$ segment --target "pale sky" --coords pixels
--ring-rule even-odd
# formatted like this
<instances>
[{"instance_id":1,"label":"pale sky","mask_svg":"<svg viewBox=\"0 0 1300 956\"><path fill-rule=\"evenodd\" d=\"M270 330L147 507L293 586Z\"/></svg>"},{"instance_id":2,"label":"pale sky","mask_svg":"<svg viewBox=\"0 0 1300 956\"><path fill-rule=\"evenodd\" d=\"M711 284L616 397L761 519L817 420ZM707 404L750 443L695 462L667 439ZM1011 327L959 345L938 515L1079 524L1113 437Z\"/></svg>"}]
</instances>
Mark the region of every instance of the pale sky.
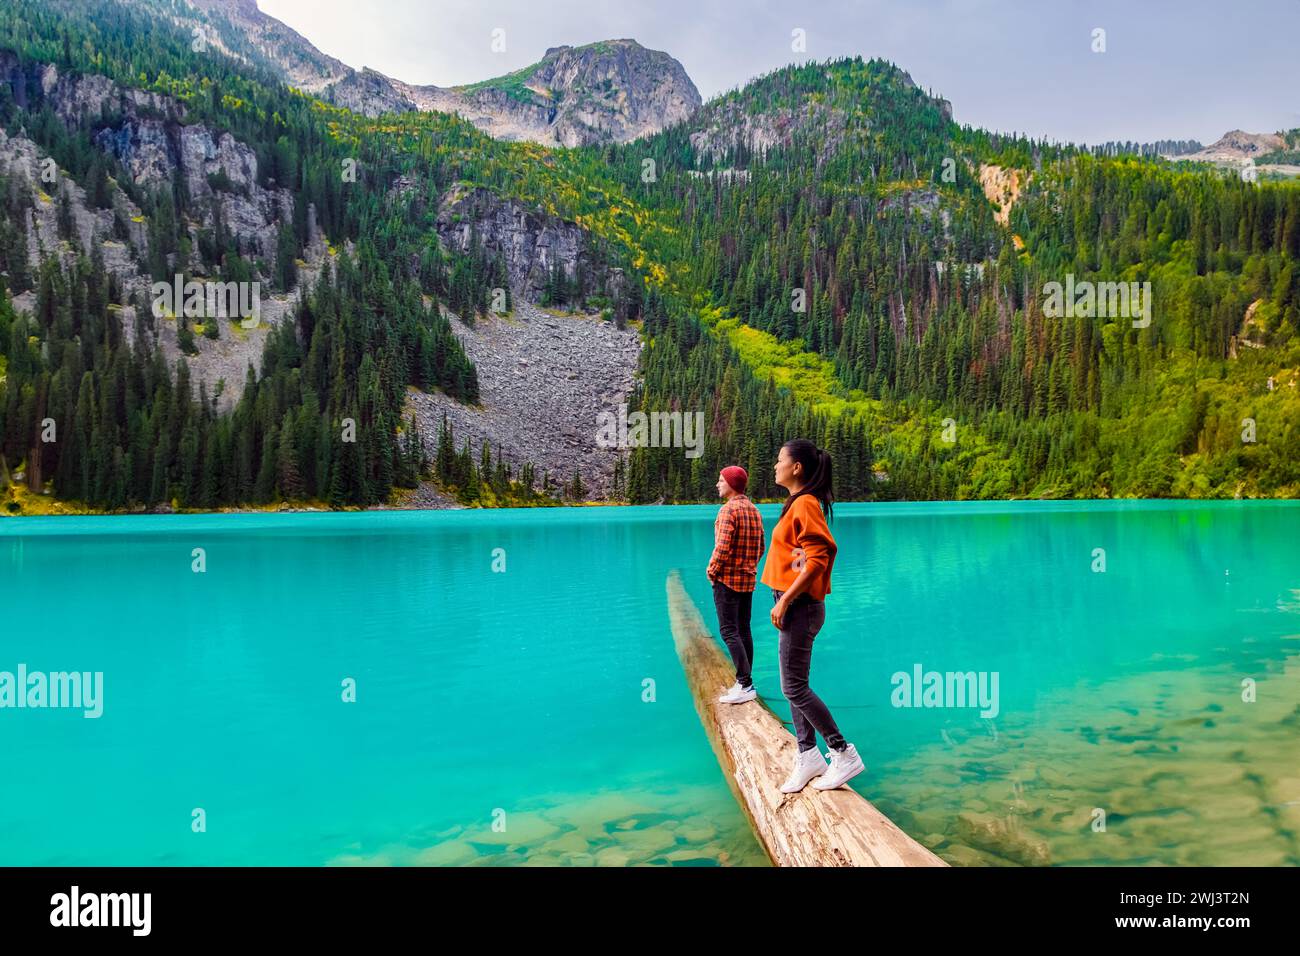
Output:
<instances>
[{"instance_id":1,"label":"pale sky","mask_svg":"<svg viewBox=\"0 0 1300 956\"><path fill-rule=\"evenodd\" d=\"M1300 0L758 0L258 0L261 10L287 23L325 52L355 67L368 66L410 83L450 86L489 78L536 62L550 46L628 37L677 57L706 99L786 63L856 54L893 60L919 84L952 101L957 122L1075 142L1196 138L1208 144L1231 128L1261 133L1300 126ZM791 51L791 33L805 30L807 53ZM505 51L493 53L492 30L505 30ZM1093 30L1105 29L1105 52L1093 52Z\"/></svg>"}]
</instances>

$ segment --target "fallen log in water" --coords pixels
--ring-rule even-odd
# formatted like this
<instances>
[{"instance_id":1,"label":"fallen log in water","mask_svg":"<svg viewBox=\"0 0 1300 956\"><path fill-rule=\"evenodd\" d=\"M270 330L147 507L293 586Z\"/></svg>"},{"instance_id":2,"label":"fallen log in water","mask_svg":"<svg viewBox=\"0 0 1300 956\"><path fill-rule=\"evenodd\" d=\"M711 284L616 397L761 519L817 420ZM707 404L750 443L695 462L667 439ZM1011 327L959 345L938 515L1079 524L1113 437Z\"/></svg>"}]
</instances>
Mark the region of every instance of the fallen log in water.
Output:
<instances>
[{"instance_id":1,"label":"fallen log in water","mask_svg":"<svg viewBox=\"0 0 1300 956\"><path fill-rule=\"evenodd\" d=\"M707 628L701 614L674 571L667 580L669 614L675 645L704 728L736 797L773 862L779 866L946 866L944 862L903 832L863 797L846 786L832 791L817 791L810 785L798 794L783 794L778 787L791 769L796 749L794 737L761 699L741 705L719 704L716 698L734 682L734 670L728 655ZM774 648L775 640L764 643Z\"/></svg>"}]
</instances>

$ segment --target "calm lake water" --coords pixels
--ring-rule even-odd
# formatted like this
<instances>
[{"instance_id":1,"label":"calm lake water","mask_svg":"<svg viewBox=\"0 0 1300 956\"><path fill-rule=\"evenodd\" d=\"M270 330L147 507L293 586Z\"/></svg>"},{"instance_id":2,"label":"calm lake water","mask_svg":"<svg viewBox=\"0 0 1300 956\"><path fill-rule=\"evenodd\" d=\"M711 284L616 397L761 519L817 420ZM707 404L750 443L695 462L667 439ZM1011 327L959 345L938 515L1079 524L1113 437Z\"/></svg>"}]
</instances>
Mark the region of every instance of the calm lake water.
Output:
<instances>
[{"instance_id":1,"label":"calm lake water","mask_svg":"<svg viewBox=\"0 0 1300 956\"><path fill-rule=\"evenodd\" d=\"M587 864L762 865L765 861L728 789L694 711L668 629L664 580L676 568L712 625L707 563L713 506L494 511L20 519L0 522L0 581L7 611L0 633L0 671L103 671L103 716L86 720L78 710L0 708L0 864ZM812 680L870 766L854 785L907 830L954 864L1300 864L1300 507L1293 503L1042 503L843 505L835 510L839 554L825 629L817 640ZM975 707L894 707L892 675L922 670L998 673L997 716L983 719ZM783 716L766 588L755 597L756 685ZM206 573L193 573L193 549L205 549ZM194 810L202 809L207 831L193 832ZM343 701L346 680L355 681L355 702ZM778 509L762 508L769 531Z\"/></svg>"}]
</instances>

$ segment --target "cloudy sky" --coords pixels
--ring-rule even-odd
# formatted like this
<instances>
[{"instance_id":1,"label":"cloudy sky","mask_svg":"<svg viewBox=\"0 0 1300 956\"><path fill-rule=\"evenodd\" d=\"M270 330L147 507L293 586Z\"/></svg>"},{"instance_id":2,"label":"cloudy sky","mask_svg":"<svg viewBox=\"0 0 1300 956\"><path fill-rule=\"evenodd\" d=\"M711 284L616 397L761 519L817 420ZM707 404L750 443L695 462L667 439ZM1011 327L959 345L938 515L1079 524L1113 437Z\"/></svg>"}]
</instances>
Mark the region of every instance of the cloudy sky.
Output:
<instances>
[{"instance_id":1,"label":"cloudy sky","mask_svg":"<svg viewBox=\"0 0 1300 956\"><path fill-rule=\"evenodd\" d=\"M788 62L857 54L896 61L919 84L951 100L958 122L1078 142L1196 138L1208 144L1232 127L1261 132L1300 126L1300 59L1294 46L1300 34L1300 0L811 0L504 0L258 0L261 9L302 33L319 48L354 67L369 66L407 82L448 86L485 79L535 62L552 46L628 36L679 59L706 98ZM806 31L806 53L791 50L794 29ZM505 51L492 52L492 31L505 30ZM1094 52L1094 29L1105 29L1105 52Z\"/></svg>"}]
</instances>

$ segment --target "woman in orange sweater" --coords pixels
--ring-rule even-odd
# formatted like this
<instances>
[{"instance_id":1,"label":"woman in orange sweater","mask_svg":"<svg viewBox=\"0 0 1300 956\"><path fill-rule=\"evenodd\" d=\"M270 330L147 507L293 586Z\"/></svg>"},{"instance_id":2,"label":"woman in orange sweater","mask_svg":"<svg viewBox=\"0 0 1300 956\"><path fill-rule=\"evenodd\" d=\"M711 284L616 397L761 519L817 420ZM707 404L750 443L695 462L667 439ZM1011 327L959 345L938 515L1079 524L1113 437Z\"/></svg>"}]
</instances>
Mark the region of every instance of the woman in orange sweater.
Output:
<instances>
[{"instance_id":1,"label":"woman in orange sweater","mask_svg":"<svg viewBox=\"0 0 1300 956\"><path fill-rule=\"evenodd\" d=\"M779 789L787 793L799 792L811 779L816 789L835 789L866 769L854 746L845 740L823 700L808 686L813 642L825 621L825 597L831 590L831 570L838 549L827 524L833 505L831 457L810 441L798 438L783 445L775 465L775 482L790 493L773 533L761 581L773 589L775 603L770 618L779 631L778 655L782 689L790 705L798 747L794 769ZM820 732L828 747L829 767L816 746L816 734Z\"/></svg>"}]
</instances>

